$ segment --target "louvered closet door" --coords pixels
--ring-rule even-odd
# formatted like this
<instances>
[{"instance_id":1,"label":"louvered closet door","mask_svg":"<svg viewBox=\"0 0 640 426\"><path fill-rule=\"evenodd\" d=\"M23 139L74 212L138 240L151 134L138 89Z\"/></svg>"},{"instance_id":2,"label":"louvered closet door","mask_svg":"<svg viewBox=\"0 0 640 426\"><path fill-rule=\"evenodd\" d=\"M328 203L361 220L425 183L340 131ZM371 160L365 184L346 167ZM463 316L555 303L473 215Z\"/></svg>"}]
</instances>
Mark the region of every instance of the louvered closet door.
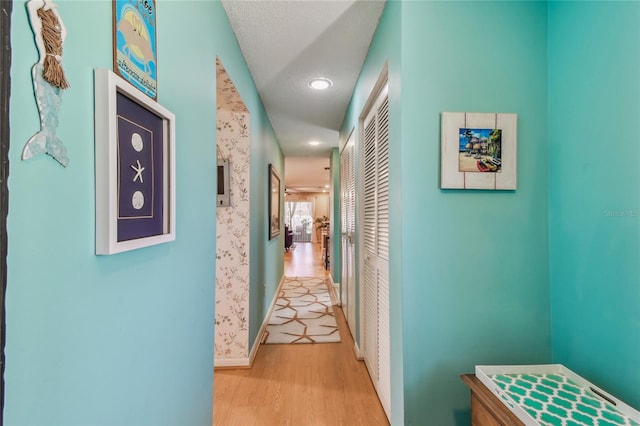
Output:
<instances>
[{"instance_id":1,"label":"louvered closet door","mask_svg":"<svg viewBox=\"0 0 640 426\"><path fill-rule=\"evenodd\" d=\"M355 229L355 157L354 152L355 146L353 133L345 145L341 155L341 224L342 267L341 284L341 299L343 311L352 335L355 336L355 285L354 278L355 256L355 243L354 239Z\"/></svg>"},{"instance_id":2,"label":"louvered closet door","mask_svg":"<svg viewBox=\"0 0 640 426\"><path fill-rule=\"evenodd\" d=\"M364 122L363 153L363 251L363 303L364 327L363 340L364 358L382 404L389 417L390 411L390 347L389 324L389 144L388 113L388 90L385 86Z\"/></svg>"}]
</instances>

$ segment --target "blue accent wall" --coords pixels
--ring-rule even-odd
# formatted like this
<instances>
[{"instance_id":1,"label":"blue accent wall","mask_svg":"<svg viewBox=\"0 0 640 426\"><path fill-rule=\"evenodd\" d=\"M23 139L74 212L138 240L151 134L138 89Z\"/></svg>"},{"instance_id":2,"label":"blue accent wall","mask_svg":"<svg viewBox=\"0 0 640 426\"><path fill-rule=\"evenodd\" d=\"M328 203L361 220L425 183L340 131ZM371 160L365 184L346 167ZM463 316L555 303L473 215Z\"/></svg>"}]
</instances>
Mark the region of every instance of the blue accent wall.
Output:
<instances>
[{"instance_id":1,"label":"blue accent wall","mask_svg":"<svg viewBox=\"0 0 640 426\"><path fill-rule=\"evenodd\" d=\"M341 139L353 128L385 60L389 62L390 90L392 210L390 268L392 358L392 424L423 425L469 425L469 392L458 376L473 371L476 364L533 364L551 361L548 230L547 68L546 45L547 8L545 2L389 2L385 9L341 131ZM518 114L518 191L461 191L440 189L440 116L444 111L479 112L513 112Z\"/></svg>"},{"instance_id":2,"label":"blue accent wall","mask_svg":"<svg viewBox=\"0 0 640 426\"><path fill-rule=\"evenodd\" d=\"M551 280L553 360L566 366L636 408L640 409L640 181L640 146L638 132L640 115L640 2L564 2L549 2L549 132Z\"/></svg>"},{"instance_id":3,"label":"blue accent wall","mask_svg":"<svg viewBox=\"0 0 640 426\"><path fill-rule=\"evenodd\" d=\"M284 191L284 158L261 102L257 99L258 104L252 111L260 111L257 117L251 116L252 135L251 146L251 192L250 199L251 223L250 260L250 311L249 348L253 347L263 322L276 295L276 291L284 273L284 226L282 222L280 235L273 239L269 240L268 212L269 174L269 164L273 164L281 179L281 190ZM280 206L280 212L284 212L284 195L281 191Z\"/></svg>"},{"instance_id":4,"label":"blue accent wall","mask_svg":"<svg viewBox=\"0 0 640 426\"><path fill-rule=\"evenodd\" d=\"M8 266L5 424L14 425L211 425L212 419L213 340L215 269L216 148L215 57L219 55L250 111L252 134L252 192L252 214L261 219L252 224L252 286L278 285L282 265L282 253L278 245L266 243L266 172L269 161L282 166L282 155L220 2L184 1L161 1L157 3L158 51L158 101L176 115L176 141L177 239L173 242L110 256L95 256L93 73L95 67L112 68L112 41L111 2L58 1L59 11L68 30L63 62L71 87L63 95L58 134L67 147L71 163L66 170L46 155L23 163L20 152L28 138L40 128L31 80L31 68L38 58L24 2L15 2L12 21L10 193L8 225ZM264 291L255 304L262 304Z\"/></svg>"},{"instance_id":5,"label":"blue accent wall","mask_svg":"<svg viewBox=\"0 0 640 426\"><path fill-rule=\"evenodd\" d=\"M389 68L391 204L390 278L392 425L469 425L469 393L458 377L480 364L562 363L635 407L640 407L638 354L640 349L640 149L636 132L640 118L640 4L636 2L404 2L389 0L382 17L341 128L341 140L358 127L358 117L385 63ZM252 345L282 275L282 237L267 240L267 165L273 162L284 177L283 157L220 2L158 1L158 101L177 115L177 241L112 256L95 256L93 113L93 68L112 68L111 2L59 1L59 10L68 29L63 62L72 88L64 92L58 134L69 150L71 164L66 170L46 155L24 162L19 159L24 142L40 128L30 71L38 57L23 2L15 2L12 25L11 130L5 422L11 425L137 425L212 424L212 393L215 245L215 58L218 54L251 113L251 288L250 337ZM518 113L518 191L461 191L440 189L440 113L447 111Z\"/></svg>"},{"instance_id":6,"label":"blue accent wall","mask_svg":"<svg viewBox=\"0 0 640 426\"><path fill-rule=\"evenodd\" d=\"M548 175L547 154L546 4L542 2L484 2L406 2L402 8L402 222L405 408L405 424L469 424L469 393L457 375L473 371L477 364L532 364L548 362L551 356L549 310L547 212ZM518 114L518 191L439 190L440 162L440 117L445 112L512 112Z\"/></svg>"}]
</instances>

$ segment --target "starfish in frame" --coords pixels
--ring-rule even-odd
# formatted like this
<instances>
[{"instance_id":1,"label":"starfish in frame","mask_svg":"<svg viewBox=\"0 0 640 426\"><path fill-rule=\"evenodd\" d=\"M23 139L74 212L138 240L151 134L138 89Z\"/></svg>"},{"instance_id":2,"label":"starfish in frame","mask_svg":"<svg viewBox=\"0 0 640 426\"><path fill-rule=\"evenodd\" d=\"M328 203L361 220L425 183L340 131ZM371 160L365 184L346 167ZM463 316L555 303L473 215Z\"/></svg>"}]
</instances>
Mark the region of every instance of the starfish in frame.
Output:
<instances>
[{"instance_id":1,"label":"starfish in frame","mask_svg":"<svg viewBox=\"0 0 640 426\"><path fill-rule=\"evenodd\" d=\"M133 183L134 182L139 178L140 179L140 183L143 183L143 180L142 173L145 169L145 167L142 167L139 160L136 160L137 168L135 165L131 165L131 167L136 173L133 179Z\"/></svg>"}]
</instances>

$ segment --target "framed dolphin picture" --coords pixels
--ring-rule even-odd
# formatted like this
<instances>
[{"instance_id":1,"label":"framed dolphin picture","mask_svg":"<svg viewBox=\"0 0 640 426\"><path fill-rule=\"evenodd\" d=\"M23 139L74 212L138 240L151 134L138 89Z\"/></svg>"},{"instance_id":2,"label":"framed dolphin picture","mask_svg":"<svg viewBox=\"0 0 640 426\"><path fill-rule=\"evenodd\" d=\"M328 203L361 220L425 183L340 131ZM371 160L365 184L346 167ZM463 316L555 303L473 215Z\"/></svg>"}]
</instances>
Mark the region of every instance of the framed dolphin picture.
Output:
<instances>
[{"instance_id":1,"label":"framed dolphin picture","mask_svg":"<svg viewBox=\"0 0 640 426\"><path fill-rule=\"evenodd\" d=\"M107 69L95 69L95 161L96 193L96 254L112 254L175 240L175 115L142 93L124 79Z\"/></svg>"},{"instance_id":2,"label":"framed dolphin picture","mask_svg":"<svg viewBox=\"0 0 640 426\"><path fill-rule=\"evenodd\" d=\"M157 55L156 32L156 9L155 0L113 0L113 67L115 72L138 89L153 99L157 99Z\"/></svg>"}]
</instances>

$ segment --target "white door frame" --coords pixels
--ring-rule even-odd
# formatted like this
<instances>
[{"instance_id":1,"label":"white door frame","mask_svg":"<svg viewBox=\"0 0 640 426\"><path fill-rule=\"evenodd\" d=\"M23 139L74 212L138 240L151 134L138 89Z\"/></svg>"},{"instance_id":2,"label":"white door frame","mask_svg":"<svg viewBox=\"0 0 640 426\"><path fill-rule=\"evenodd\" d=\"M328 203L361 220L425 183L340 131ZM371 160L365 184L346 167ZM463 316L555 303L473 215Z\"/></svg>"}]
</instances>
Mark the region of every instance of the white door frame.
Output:
<instances>
[{"instance_id":1,"label":"white door frame","mask_svg":"<svg viewBox=\"0 0 640 426\"><path fill-rule=\"evenodd\" d=\"M342 254L341 273L341 289L340 294L341 302L349 330L354 338L355 350L358 358L362 358L355 338L355 334L357 329L356 312L356 272L357 260L355 246L356 246L357 224L355 220L356 212L354 208L353 214L354 228L350 236L347 224L341 222L340 237L340 243L343 250ZM354 182L354 199L355 197L355 181L356 159L355 152L356 148L355 133L355 129L352 129L340 152L340 164L342 172L342 165L343 155L346 149L351 145L352 147L351 159L353 173L351 177ZM346 237L351 248L351 275L348 274L347 266L344 261L348 251L342 246L344 237ZM340 195L340 209L343 213L344 208L341 188ZM345 184L345 176L341 174L341 185ZM342 232L346 226L347 236ZM343 300L345 295L347 301ZM345 214L345 219L348 219Z\"/></svg>"},{"instance_id":2,"label":"white door frame","mask_svg":"<svg viewBox=\"0 0 640 426\"><path fill-rule=\"evenodd\" d=\"M363 196L364 192L364 179L365 171L362 165L364 150L364 124L367 117L372 110L383 90L388 90L388 63L385 63L376 83L372 89L367 100L364 105L358 120L358 136L356 146L356 194L355 207L357 222L363 224L364 220ZM363 286L365 257L364 242L364 234L360 228L356 232L357 237L356 244L357 277L356 282L359 294L358 301L359 342L360 350L360 354L364 354L363 339L365 334L364 311L364 292ZM391 407L388 408L383 406L387 417L391 419Z\"/></svg>"}]
</instances>

